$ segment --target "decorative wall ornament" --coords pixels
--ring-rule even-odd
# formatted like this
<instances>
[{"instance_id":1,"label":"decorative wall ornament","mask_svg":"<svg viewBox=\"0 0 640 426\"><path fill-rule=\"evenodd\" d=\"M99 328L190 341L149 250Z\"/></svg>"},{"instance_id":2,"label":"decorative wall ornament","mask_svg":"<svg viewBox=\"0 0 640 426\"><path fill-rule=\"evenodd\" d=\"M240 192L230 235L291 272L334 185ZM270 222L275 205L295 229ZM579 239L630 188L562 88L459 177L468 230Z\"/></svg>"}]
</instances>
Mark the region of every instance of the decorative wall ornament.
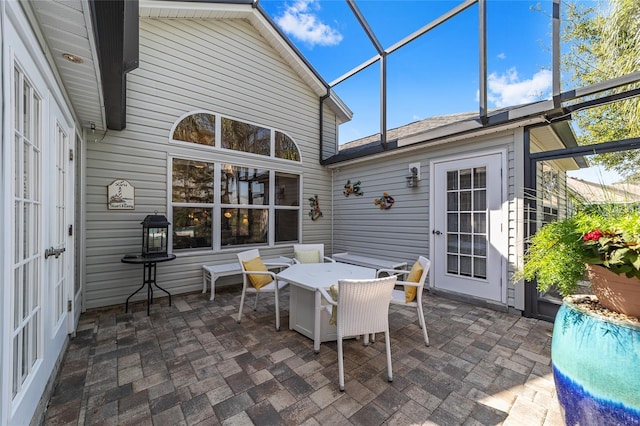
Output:
<instances>
[{"instance_id":1,"label":"decorative wall ornament","mask_svg":"<svg viewBox=\"0 0 640 426\"><path fill-rule=\"evenodd\" d=\"M314 195L313 197L308 198L308 202L309 201L312 208L308 213L310 218L314 221L318 219L323 216L323 214L319 207L319 204L318 195Z\"/></svg>"},{"instance_id":2,"label":"decorative wall ornament","mask_svg":"<svg viewBox=\"0 0 640 426\"><path fill-rule=\"evenodd\" d=\"M361 183L362 182L358 181L351 185L351 181L347 179L347 183L344 185L344 189L343 193L345 197L349 197L349 195L353 194L356 196L360 196L364 195L360 188Z\"/></svg>"},{"instance_id":3,"label":"decorative wall ornament","mask_svg":"<svg viewBox=\"0 0 640 426\"><path fill-rule=\"evenodd\" d=\"M394 198L389 195L389 194L385 192L381 197L375 199L374 202L375 205L379 205L380 209L390 209L394 203L395 202Z\"/></svg>"},{"instance_id":4,"label":"decorative wall ornament","mask_svg":"<svg viewBox=\"0 0 640 426\"><path fill-rule=\"evenodd\" d=\"M125 210L131 210L135 209L135 189L127 180L121 179L117 179L107 186L107 199L108 209Z\"/></svg>"}]
</instances>

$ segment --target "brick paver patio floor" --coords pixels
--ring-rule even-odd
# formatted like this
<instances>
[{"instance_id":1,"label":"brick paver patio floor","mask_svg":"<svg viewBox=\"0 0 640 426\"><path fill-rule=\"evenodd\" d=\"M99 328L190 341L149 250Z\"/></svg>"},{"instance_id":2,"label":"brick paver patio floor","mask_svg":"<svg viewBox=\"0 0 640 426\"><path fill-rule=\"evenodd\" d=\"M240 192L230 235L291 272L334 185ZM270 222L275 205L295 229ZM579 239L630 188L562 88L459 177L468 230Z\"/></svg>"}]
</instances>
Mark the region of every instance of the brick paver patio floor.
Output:
<instances>
[{"instance_id":1,"label":"brick paver patio floor","mask_svg":"<svg viewBox=\"0 0 640 426\"><path fill-rule=\"evenodd\" d=\"M255 312L252 298L246 303L241 325L235 322L240 293L236 286L219 289L213 302L201 293L173 296L173 306L168 306L168 298L157 299L147 317L145 303L133 303L125 314L123 305L83 312L76 336L70 341L45 418L45 425L321 425L563 425L550 368L551 324L456 301L428 293L423 299L431 346L425 347L414 310L391 305L390 315L394 382L387 382L384 335L367 347L359 340L345 340L345 393L338 392L336 342L322 343L319 355L313 352L313 341L288 328L288 290L281 297L282 331L275 332L273 295L263 295Z\"/></svg>"}]
</instances>

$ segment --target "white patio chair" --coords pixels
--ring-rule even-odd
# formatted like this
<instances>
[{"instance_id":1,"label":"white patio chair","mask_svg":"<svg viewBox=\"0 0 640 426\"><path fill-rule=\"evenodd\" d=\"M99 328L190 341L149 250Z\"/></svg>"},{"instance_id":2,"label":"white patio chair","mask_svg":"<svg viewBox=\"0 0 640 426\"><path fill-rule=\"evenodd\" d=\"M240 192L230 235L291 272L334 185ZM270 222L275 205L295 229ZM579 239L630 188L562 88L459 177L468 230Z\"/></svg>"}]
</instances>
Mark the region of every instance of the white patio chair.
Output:
<instances>
[{"instance_id":1,"label":"white patio chair","mask_svg":"<svg viewBox=\"0 0 640 426\"><path fill-rule=\"evenodd\" d=\"M429 340L422 305L422 298L423 290L427 275L429 271L431 262L426 257L420 256L411 270L387 269L379 269L377 272L378 276L383 272L394 275L398 275L397 285L403 285L405 290L393 290L391 303L397 305L407 306L415 308L417 312L419 325L423 332L423 335L426 346L429 346ZM407 289L410 293L412 288L415 288L415 299L407 302ZM399 279L403 276L403 280Z\"/></svg>"},{"instance_id":2,"label":"white patio chair","mask_svg":"<svg viewBox=\"0 0 640 426\"><path fill-rule=\"evenodd\" d=\"M260 293L275 293L276 331L280 331L279 298L279 293L281 289L288 285L288 282L278 281L274 272L269 271L260 257L258 249L253 249L236 254L242 271L243 281L243 285L241 298L237 321L239 324L241 320L244 302L246 293L256 293L254 308L256 311L258 299ZM280 266L285 267L289 266L287 263ZM273 266L273 263L268 264Z\"/></svg>"},{"instance_id":3,"label":"white patio chair","mask_svg":"<svg viewBox=\"0 0 640 426\"><path fill-rule=\"evenodd\" d=\"M293 259L294 263L319 263L330 262L335 263L336 261L330 257L324 256L324 244L294 244L293 247L294 251L294 255Z\"/></svg>"},{"instance_id":4,"label":"white patio chair","mask_svg":"<svg viewBox=\"0 0 640 426\"><path fill-rule=\"evenodd\" d=\"M344 392L344 381L343 338L385 332L388 382L393 381L388 314L392 291L397 280L396 276L365 280L357 280L347 279L338 281L338 301L333 299L326 289L320 289L321 293L331 306L337 306L337 342L339 381L339 390Z\"/></svg>"}]
</instances>

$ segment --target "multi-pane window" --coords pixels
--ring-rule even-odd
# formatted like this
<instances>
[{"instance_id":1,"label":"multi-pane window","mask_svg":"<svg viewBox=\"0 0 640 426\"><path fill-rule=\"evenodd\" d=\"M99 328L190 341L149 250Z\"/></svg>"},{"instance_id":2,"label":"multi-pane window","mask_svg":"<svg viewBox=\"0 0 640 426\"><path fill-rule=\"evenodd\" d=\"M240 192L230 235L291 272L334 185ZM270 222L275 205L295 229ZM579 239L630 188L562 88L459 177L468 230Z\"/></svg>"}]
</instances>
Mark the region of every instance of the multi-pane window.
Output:
<instances>
[{"instance_id":1,"label":"multi-pane window","mask_svg":"<svg viewBox=\"0 0 640 426\"><path fill-rule=\"evenodd\" d=\"M287 242L295 242L299 240L301 180L298 174L244 164L234 157L233 162L222 161L222 157L229 155L223 151L213 151L212 156L198 154L214 161L202 161L172 158L173 249L224 248L246 245L266 245ZM300 162L300 153L294 141L282 132L212 114L198 113L183 118L175 128L172 136L174 140L264 156L285 160Z\"/></svg>"}]
</instances>

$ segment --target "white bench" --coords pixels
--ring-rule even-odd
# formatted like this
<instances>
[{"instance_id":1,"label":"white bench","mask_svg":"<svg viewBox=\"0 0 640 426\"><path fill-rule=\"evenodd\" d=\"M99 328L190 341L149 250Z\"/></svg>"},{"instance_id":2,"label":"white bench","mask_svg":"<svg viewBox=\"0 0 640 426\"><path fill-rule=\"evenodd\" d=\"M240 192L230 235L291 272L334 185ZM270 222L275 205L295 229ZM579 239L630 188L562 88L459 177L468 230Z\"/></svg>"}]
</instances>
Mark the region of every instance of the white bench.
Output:
<instances>
[{"instance_id":1,"label":"white bench","mask_svg":"<svg viewBox=\"0 0 640 426\"><path fill-rule=\"evenodd\" d=\"M239 262L237 261L232 263L212 265L202 265L203 285L202 293L206 293L209 282L211 286L211 293L210 300L214 300L215 296L215 282L219 277L228 276L239 274L242 272ZM276 269L284 266L288 266L292 264L292 259L290 258L280 256L275 258L265 258L263 260L268 269Z\"/></svg>"},{"instance_id":2,"label":"white bench","mask_svg":"<svg viewBox=\"0 0 640 426\"><path fill-rule=\"evenodd\" d=\"M377 269L397 269L401 268L403 269L407 267L407 262L399 262L380 259L344 252L346 253L337 253L332 255L332 258L339 262L351 264L366 267Z\"/></svg>"}]
</instances>

